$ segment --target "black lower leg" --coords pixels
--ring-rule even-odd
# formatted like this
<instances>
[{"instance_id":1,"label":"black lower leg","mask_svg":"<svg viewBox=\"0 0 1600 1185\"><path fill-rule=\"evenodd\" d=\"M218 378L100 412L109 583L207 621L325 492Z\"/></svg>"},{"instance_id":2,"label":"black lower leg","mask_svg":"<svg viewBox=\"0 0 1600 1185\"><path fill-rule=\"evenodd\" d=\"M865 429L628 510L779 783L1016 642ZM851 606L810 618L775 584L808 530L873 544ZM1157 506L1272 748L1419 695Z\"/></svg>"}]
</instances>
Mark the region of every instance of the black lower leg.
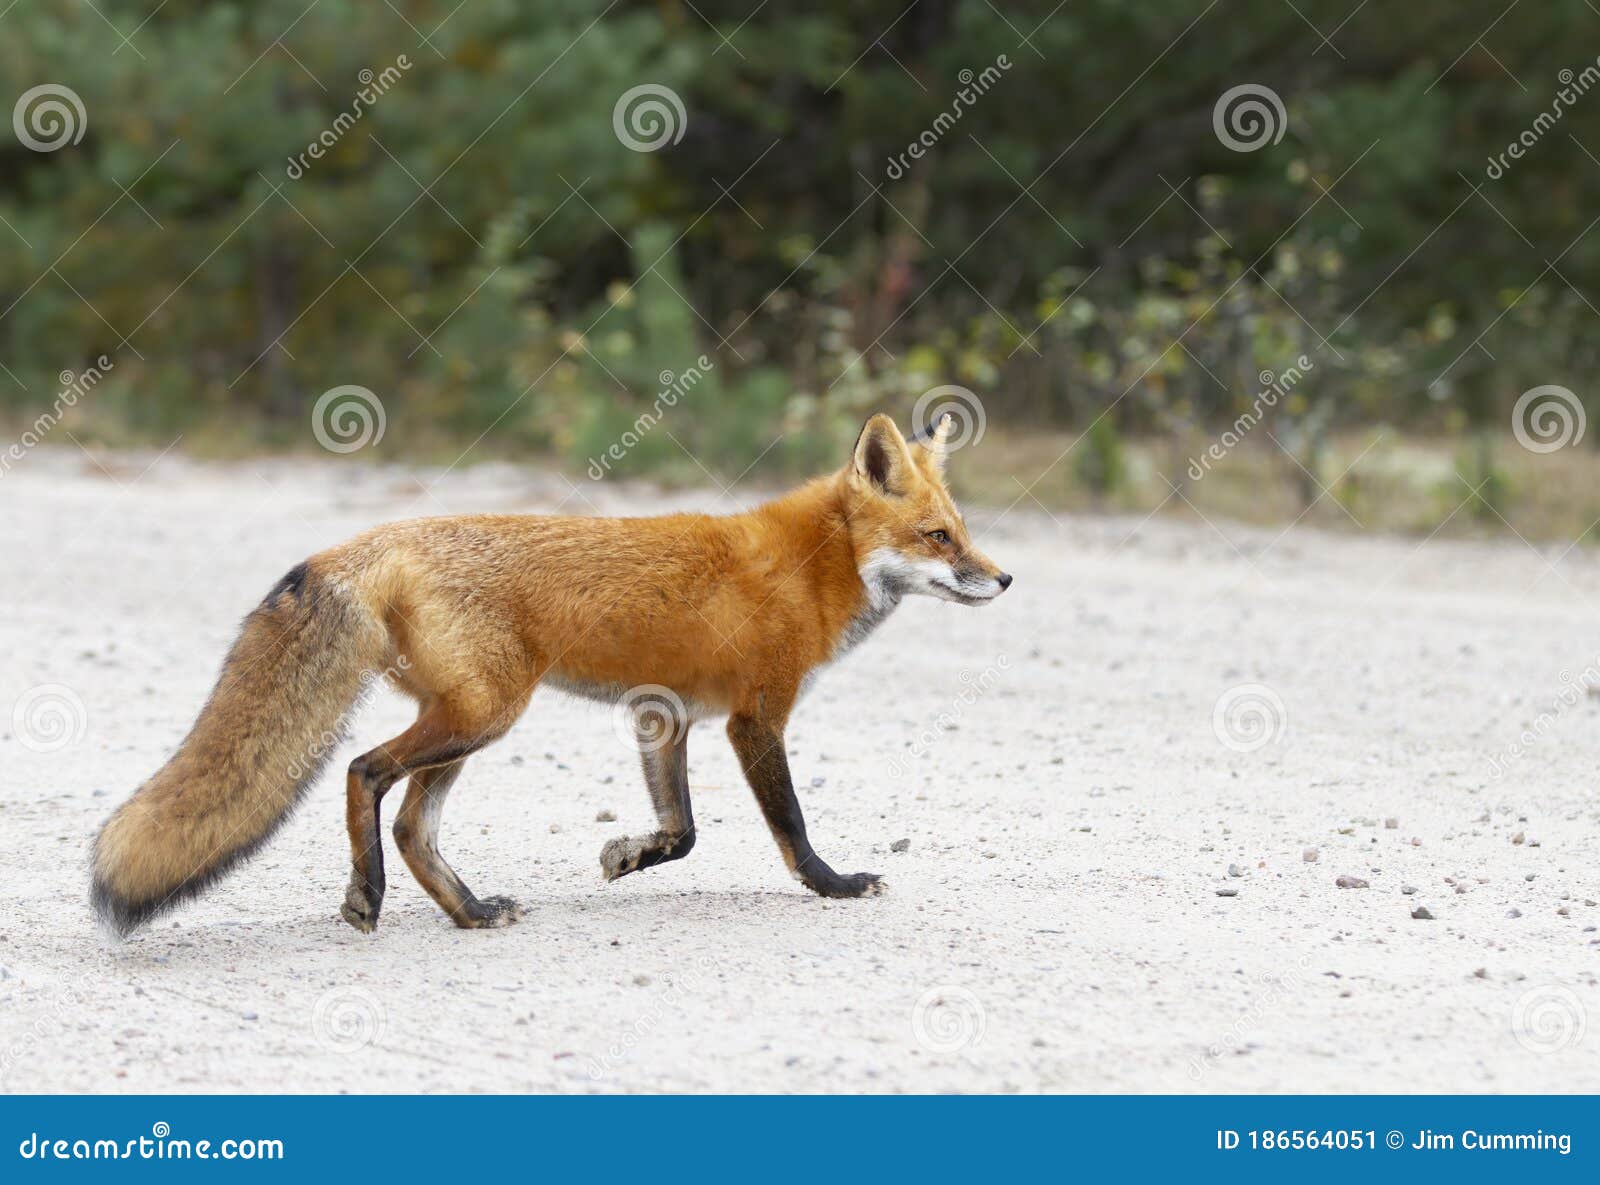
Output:
<instances>
[{"instance_id":1,"label":"black lower leg","mask_svg":"<svg viewBox=\"0 0 1600 1185\"><path fill-rule=\"evenodd\" d=\"M650 835L618 837L605 844L600 859L603 873L607 880L687 856L695 844L695 830L689 794L687 758L687 722L683 722L674 740L662 745L652 745L641 739L643 772L659 822L659 829Z\"/></svg>"},{"instance_id":2,"label":"black lower leg","mask_svg":"<svg viewBox=\"0 0 1600 1185\"><path fill-rule=\"evenodd\" d=\"M793 788L781 733L753 717L736 715L729 719L728 733L743 770L792 875L817 894L830 897L854 897L877 894L883 886L880 877L869 873L842 875L835 872L815 853L807 836L803 815Z\"/></svg>"}]
</instances>

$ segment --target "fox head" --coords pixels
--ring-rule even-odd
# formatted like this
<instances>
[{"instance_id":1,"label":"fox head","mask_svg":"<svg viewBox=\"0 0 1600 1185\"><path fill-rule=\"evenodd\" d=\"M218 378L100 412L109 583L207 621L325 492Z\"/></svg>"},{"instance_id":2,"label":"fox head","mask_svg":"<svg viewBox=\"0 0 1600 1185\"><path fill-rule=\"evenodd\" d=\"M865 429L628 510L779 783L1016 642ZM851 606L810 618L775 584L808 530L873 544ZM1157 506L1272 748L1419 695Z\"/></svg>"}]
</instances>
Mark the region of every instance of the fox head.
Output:
<instances>
[{"instance_id":1,"label":"fox head","mask_svg":"<svg viewBox=\"0 0 1600 1185\"><path fill-rule=\"evenodd\" d=\"M945 485L944 470L954 418L945 414L929 433L907 442L889 416L877 413L866 422L843 478L848 489L849 525L859 575L875 601L891 601L907 594L925 594L967 605L985 604L1009 587L1013 578L975 547Z\"/></svg>"}]
</instances>

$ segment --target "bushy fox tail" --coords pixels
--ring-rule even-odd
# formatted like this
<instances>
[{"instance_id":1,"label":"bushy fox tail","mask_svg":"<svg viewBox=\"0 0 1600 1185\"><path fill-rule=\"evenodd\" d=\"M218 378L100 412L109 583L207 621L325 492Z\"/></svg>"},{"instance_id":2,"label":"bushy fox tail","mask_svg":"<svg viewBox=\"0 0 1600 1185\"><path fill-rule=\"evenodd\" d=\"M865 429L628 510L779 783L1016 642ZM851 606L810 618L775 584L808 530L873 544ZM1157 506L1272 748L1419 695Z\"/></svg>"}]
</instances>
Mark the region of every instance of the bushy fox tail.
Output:
<instances>
[{"instance_id":1,"label":"bushy fox tail","mask_svg":"<svg viewBox=\"0 0 1600 1185\"><path fill-rule=\"evenodd\" d=\"M387 631L349 592L302 563L285 576L247 618L224 663L219 680L179 750L105 824L94 843L91 902L105 926L124 937L157 914L202 891L262 845L298 804L338 741L340 721L387 650Z\"/></svg>"}]
</instances>

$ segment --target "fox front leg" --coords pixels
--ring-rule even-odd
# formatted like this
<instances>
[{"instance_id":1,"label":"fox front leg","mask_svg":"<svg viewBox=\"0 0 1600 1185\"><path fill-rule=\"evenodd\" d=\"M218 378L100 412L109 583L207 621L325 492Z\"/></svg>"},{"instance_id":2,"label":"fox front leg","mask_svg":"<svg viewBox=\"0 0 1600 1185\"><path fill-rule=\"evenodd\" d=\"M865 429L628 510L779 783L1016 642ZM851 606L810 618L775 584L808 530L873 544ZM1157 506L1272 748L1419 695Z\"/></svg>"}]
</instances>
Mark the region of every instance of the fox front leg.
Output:
<instances>
[{"instance_id":1,"label":"fox front leg","mask_svg":"<svg viewBox=\"0 0 1600 1185\"><path fill-rule=\"evenodd\" d=\"M816 854L808 839L802 812L794 792L781 730L753 716L736 714L729 718L728 736L791 874L808 888L825 897L844 898L879 895L886 887L880 876L871 873L837 874Z\"/></svg>"},{"instance_id":2,"label":"fox front leg","mask_svg":"<svg viewBox=\"0 0 1600 1185\"><path fill-rule=\"evenodd\" d=\"M607 882L633 872L687 856L695 844L695 831L688 784L687 746L688 720L676 717L641 724L637 730L643 771L660 827L650 835L617 837L605 843L599 860Z\"/></svg>"}]
</instances>

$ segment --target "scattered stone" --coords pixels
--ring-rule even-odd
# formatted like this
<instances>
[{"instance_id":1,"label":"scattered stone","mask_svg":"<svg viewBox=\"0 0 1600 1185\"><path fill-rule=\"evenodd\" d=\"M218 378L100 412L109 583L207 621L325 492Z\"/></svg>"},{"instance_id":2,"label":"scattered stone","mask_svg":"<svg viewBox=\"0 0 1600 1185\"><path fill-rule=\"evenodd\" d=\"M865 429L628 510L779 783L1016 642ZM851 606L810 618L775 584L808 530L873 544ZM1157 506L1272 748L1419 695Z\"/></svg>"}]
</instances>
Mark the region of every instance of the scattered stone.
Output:
<instances>
[{"instance_id":1,"label":"scattered stone","mask_svg":"<svg viewBox=\"0 0 1600 1185\"><path fill-rule=\"evenodd\" d=\"M1417 887L1410 885L1403 885L1401 891L1403 895L1413 895L1418 892Z\"/></svg>"},{"instance_id":2,"label":"scattered stone","mask_svg":"<svg viewBox=\"0 0 1600 1185\"><path fill-rule=\"evenodd\" d=\"M1336 887L1343 889L1365 889L1370 887L1368 880L1352 876L1342 875L1336 878Z\"/></svg>"},{"instance_id":3,"label":"scattered stone","mask_svg":"<svg viewBox=\"0 0 1600 1185\"><path fill-rule=\"evenodd\" d=\"M1487 968L1483 967L1479 967L1473 971L1474 977L1480 979L1489 979L1489 974Z\"/></svg>"},{"instance_id":4,"label":"scattered stone","mask_svg":"<svg viewBox=\"0 0 1600 1185\"><path fill-rule=\"evenodd\" d=\"M1224 887L1216 889L1216 895L1220 897L1237 897L1240 891L1234 887Z\"/></svg>"},{"instance_id":5,"label":"scattered stone","mask_svg":"<svg viewBox=\"0 0 1600 1185\"><path fill-rule=\"evenodd\" d=\"M559 823L553 823L549 825L549 832L552 834L556 834L560 833L562 829Z\"/></svg>"},{"instance_id":6,"label":"scattered stone","mask_svg":"<svg viewBox=\"0 0 1600 1185\"><path fill-rule=\"evenodd\" d=\"M1425 907L1419 907L1411 912L1411 918L1418 920L1434 920L1434 915Z\"/></svg>"},{"instance_id":7,"label":"scattered stone","mask_svg":"<svg viewBox=\"0 0 1600 1185\"><path fill-rule=\"evenodd\" d=\"M910 846L910 842L909 838L901 838L891 843L890 848L891 852L905 852L909 850Z\"/></svg>"},{"instance_id":8,"label":"scattered stone","mask_svg":"<svg viewBox=\"0 0 1600 1185\"><path fill-rule=\"evenodd\" d=\"M1313 848L1307 848L1302 853L1302 860L1305 862L1316 862L1319 858L1319 853L1317 849Z\"/></svg>"},{"instance_id":9,"label":"scattered stone","mask_svg":"<svg viewBox=\"0 0 1600 1185\"><path fill-rule=\"evenodd\" d=\"M608 808L603 808L595 815L595 821L603 823L614 822L618 819L614 811Z\"/></svg>"},{"instance_id":10,"label":"scattered stone","mask_svg":"<svg viewBox=\"0 0 1600 1185\"><path fill-rule=\"evenodd\" d=\"M824 776L813 776L810 782L810 786L814 789L821 788L825 785L826 779Z\"/></svg>"},{"instance_id":11,"label":"scattered stone","mask_svg":"<svg viewBox=\"0 0 1600 1185\"><path fill-rule=\"evenodd\" d=\"M1525 841L1525 834L1519 831L1512 836L1510 842L1514 845L1522 845Z\"/></svg>"},{"instance_id":12,"label":"scattered stone","mask_svg":"<svg viewBox=\"0 0 1600 1185\"><path fill-rule=\"evenodd\" d=\"M1239 878L1245 876L1244 872L1237 863L1230 863L1227 869L1227 876L1235 878Z\"/></svg>"},{"instance_id":13,"label":"scattered stone","mask_svg":"<svg viewBox=\"0 0 1600 1185\"><path fill-rule=\"evenodd\" d=\"M1534 881L1537 874L1533 873L1529 873L1524 876L1525 881L1530 882Z\"/></svg>"},{"instance_id":14,"label":"scattered stone","mask_svg":"<svg viewBox=\"0 0 1600 1185\"><path fill-rule=\"evenodd\" d=\"M1560 916L1570 916L1570 909L1566 906L1561 906L1555 912Z\"/></svg>"},{"instance_id":15,"label":"scattered stone","mask_svg":"<svg viewBox=\"0 0 1600 1185\"><path fill-rule=\"evenodd\" d=\"M255 1021L259 1019L258 1014L252 1011L246 1011L241 1014L241 1019L248 1021Z\"/></svg>"},{"instance_id":16,"label":"scattered stone","mask_svg":"<svg viewBox=\"0 0 1600 1185\"><path fill-rule=\"evenodd\" d=\"M1399 825L1399 820L1395 817L1389 817L1384 820L1384 827L1387 829L1398 829Z\"/></svg>"},{"instance_id":17,"label":"scattered stone","mask_svg":"<svg viewBox=\"0 0 1600 1185\"><path fill-rule=\"evenodd\" d=\"M633 977L633 983L637 986L646 987L652 982L650 976L643 974L638 974Z\"/></svg>"},{"instance_id":18,"label":"scattered stone","mask_svg":"<svg viewBox=\"0 0 1600 1185\"><path fill-rule=\"evenodd\" d=\"M1508 912L1507 916L1510 918L1520 918L1522 915L1522 911L1516 907L1512 907Z\"/></svg>"}]
</instances>

